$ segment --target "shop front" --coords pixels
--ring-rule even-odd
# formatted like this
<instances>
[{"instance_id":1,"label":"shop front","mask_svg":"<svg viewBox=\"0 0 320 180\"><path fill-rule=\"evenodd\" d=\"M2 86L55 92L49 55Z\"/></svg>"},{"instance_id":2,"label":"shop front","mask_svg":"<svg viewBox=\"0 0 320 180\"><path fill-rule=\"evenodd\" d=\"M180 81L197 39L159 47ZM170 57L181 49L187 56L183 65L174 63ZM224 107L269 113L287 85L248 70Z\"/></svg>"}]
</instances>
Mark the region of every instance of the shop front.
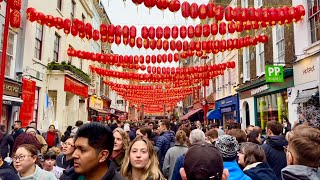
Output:
<instances>
[{"instance_id":1,"label":"shop front","mask_svg":"<svg viewBox=\"0 0 320 180\"><path fill-rule=\"evenodd\" d=\"M235 95L229 96L225 98L217 100L216 103L216 110L218 110L218 112L216 111L211 113L215 113L217 117L220 112L220 120L218 121L220 125L224 127L225 129L227 128L238 127L239 122L239 98L237 94Z\"/></svg>"},{"instance_id":2,"label":"shop front","mask_svg":"<svg viewBox=\"0 0 320 180\"><path fill-rule=\"evenodd\" d=\"M1 124L5 125L5 129L8 130L8 128L12 125L15 120L18 120L19 111L19 107L22 105L23 101L20 97L21 87L21 82L6 78L5 79L4 83L3 96L3 100L2 105L3 105L0 123Z\"/></svg>"},{"instance_id":3,"label":"shop front","mask_svg":"<svg viewBox=\"0 0 320 180\"><path fill-rule=\"evenodd\" d=\"M289 98L291 94L290 93L290 89L294 84L292 75L291 76L287 78L281 83L268 83L264 82L262 85L240 93L240 97L243 99L248 99L252 96L254 100L254 104L253 104L255 124L253 125L260 126L264 131L268 121L274 120L278 121L282 124L282 118L285 117L290 118L289 110L291 107L289 102L290 102ZM292 71L291 69L291 75Z\"/></svg>"}]
</instances>

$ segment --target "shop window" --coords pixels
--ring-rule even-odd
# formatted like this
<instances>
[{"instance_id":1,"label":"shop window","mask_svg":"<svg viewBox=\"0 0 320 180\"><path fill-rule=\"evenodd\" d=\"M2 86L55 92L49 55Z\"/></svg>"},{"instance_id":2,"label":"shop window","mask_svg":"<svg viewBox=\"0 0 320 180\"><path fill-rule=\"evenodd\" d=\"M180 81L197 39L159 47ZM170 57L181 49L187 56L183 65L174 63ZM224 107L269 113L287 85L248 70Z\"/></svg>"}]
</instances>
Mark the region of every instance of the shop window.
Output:
<instances>
[{"instance_id":1,"label":"shop window","mask_svg":"<svg viewBox=\"0 0 320 180\"><path fill-rule=\"evenodd\" d=\"M258 76L260 76L264 74L265 72L265 58L264 49L264 45L263 43L259 43L256 47L256 59L257 61L256 66L257 72L256 72Z\"/></svg>"},{"instance_id":2,"label":"shop window","mask_svg":"<svg viewBox=\"0 0 320 180\"><path fill-rule=\"evenodd\" d=\"M276 41L277 55L275 59L275 62L280 63L285 63L285 48L284 31L284 27L277 24L275 28L276 28Z\"/></svg>"},{"instance_id":3,"label":"shop window","mask_svg":"<svg viewBox=\"0 0 320 180\"><path fill-rule=\"evenodd\" d=\"M8 38L7 53L6 58L5 75L6 76L13 77L14 75L15 60L16 46L16 33L12 32L14 31L9 31ZM3 34L2 32L1 40L0 59L2 58L2 50L3 38Z\"/></svg>"},{"instance_id":4,"label":"shop window","mask_svg":"<svg viewBox=\"0 0 320 180\"><path fill-rule=\"evenodd\" d=\"M311 34L311 39L312 43L316 42L316 41L320 40L320 23L319 19L320 5L320 0L310 0L309 2L308 0L309 10L309 18Z\"/></svg>"},{"instance_id":5,"label":"shop window","mask_svg":"<svg viewBox=\"0 0 320 180\"><path fill-rule=\"evenodd\" d=\"M55 32L54 45L54 49L53 60L57 62L58 62L59 58L59 54L60 42L60 36L56 33Z\"/></svg>"},{"instance_id":6,"label":"shop window","mask_svg":"<svg viewBox=\"0 0 320 180\"><path fill-rule=\"evenodd\" d=\"M256 99L257 121L257 125L261 127L264 131L268 121L274 120L278 121L281 123L283 115L284 116L288 117L288 104L286 101L288 97L287 96L287 91L283 91L285 92L281 92L264 96L257 98Z\"/></svg>"},{"instance_id":7,"label":"shop window","mask_svg":"<svg viewBox=\"0 0 320 180\"><path fill-rule=\"evenodd\" d=\"M41 60L42 56L42 49L43 33L43 26L41 24L37 23L36 24L36 31L35 42L35 46L34 57L39 60Z\"/></svg>"}]
</instances>

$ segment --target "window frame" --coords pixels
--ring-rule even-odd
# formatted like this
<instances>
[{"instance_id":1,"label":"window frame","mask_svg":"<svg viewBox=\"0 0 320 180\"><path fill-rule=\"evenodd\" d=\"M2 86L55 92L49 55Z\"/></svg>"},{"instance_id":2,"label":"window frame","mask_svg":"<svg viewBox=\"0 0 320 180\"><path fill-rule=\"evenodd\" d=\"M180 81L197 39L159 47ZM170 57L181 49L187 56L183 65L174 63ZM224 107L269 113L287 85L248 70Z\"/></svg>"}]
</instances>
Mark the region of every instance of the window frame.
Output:
<instances>
[{"instance_id":1,"label":"window frame","mask_svg":"<svg viewBox=\"0 0 320 180\"><path fill-rule=\"evenodd\" d=\"M264 74L265 74L265 51L264 44L262 43L258 43L260 44L256 45L256 61L257 59L256 67L257 71L256 72L258 76L260 76Z\"/></svg>"},{"instance_id":2,"label":"window frame","mask_svg":"<svg viewBox=\"0 0 320 180\"><path fill-rule=\"evenodd\" d=\"M250 79L250 54L249 49L248 47L244 47L243 50L243 82L249 81Z\"/></svg>"},{"instance_id":3,"label":"window frame","mask_svg":"<svg viewBox=\"0 0 320 180\"><path fill-rule=\"evenodd\" d=\"M320 20L319 22L320 14L320 0L315 0L317 1L308 1L308 5L309 15L308 19L310 23L309 22L310 27L311 43L312 43L316 42L320 40ZM316 12L313 12L314 7L318 7ZM310 2L315 2L318 4L314 4ZM316 32L318 31L319 33Z\"/></svg>"},{"instance_id":4,"label":"window frame","mask_svg":"<svg viewBox=\"0 0 320 180\"><path fill-rule=\"evenodd\" d=\"M285 63L285 46L284 31L284 27L277 24L275 28L276 28L276 45L277 53L276 62L279 63Z\"/></svg>"},{"instance_id":5,"label":"window frame","mask_svg":"<svg viewBox=\"0 0 320 180\"><path fill-rule=\"evenodd\" d=\"M57 0L57 9L61 11L62 11L62 0Z\"/></svg>"},{"instance_id":6,"label":"window frame","mask_svg":"<svg viewBox=\"0 0 320 180\"><path fill-rule=\"evenodd\" d=\"M44 30L44 26L38 23L36 23L36 28L35 39L35 43L34 56L37 60L41 61L42 60L42 56L43 40ZM41 36L38 36L38 32L41 32ZM37 43L39 43L39 48L37 48ZM37 54L35 53L39 53L39 55ZM42 37L41 38L41 39L38 38ZM38 28L39 27L41 28Z\"/></svg>"},{"instance_id":7,"label":"window frame","mask_svg":"<svg viewBox=\"0 0 320 180\"><path fill-rule=\"evenodd\" d=\"M56 32L54 38L54 42L53 57L53 61L59 62L59 58L60 44L60 40L61 36L57 33Z\"/></svg>"},{"instance_id":8,"label":"window frame","mask_svg":"<svg viewBox=\"0 0 320 180\"><path fill-rule=\"evenodd\" d=\"M16 57L15 59L16 54L17 40L17 33L9 29L8 36L8 42L6 56L5 76L6 77L14 77L15 63ZM0 59L2 59L2 53L3 35L3 31L4 27L3 25L1 31L1 35L0 44L1 42L0 48L1 46L0 53L1 51L0 57L1 55ZM10 36L11 34L13 38L12 45L12 53L7 52L9 51ZM9 59L10 59L10 66L8 66Z\"/></svg>"},{"instance_id":9,"label":"window frame","mask_svg":"<svg viewBox=\"0 0 320 180\"><path fill-rule=\"evenodd\" d=\"M37 125L38 120L39 106L40 88L41 89L40 87L36 87L36 88L35 96L34 107L33 121L35 121Z\"/></svg>"}]
</instances>

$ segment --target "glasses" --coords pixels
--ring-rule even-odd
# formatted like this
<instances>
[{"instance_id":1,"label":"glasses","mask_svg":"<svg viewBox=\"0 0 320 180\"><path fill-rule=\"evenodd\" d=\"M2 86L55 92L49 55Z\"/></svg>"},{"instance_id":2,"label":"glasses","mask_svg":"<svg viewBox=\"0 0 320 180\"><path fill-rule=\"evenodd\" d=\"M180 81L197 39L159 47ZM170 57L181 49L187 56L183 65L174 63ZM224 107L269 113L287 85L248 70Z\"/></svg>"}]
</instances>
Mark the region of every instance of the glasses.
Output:
<instances>
[{"instance_id":1,"label":"glasses","mask_svg":"<svg viewBox=\"0 0 320 180\"><path fill-rule=\"evenodd\" d=\"M18 161L16 160L23 161L24 160L26 156L28 156L32 157L34 155L21 155L17 156L14 156L12 157L14 161Z\"/></svg>"},{"instance_id":2,"label":"glasses","mask_svg":"<svg viewBox=\"0 0 320 180\"><path fill-rule=\"evenodd\" d=\"M62 145L74 147L74 145L70 143L62 143Z\"/></svg>"}]
</instances>

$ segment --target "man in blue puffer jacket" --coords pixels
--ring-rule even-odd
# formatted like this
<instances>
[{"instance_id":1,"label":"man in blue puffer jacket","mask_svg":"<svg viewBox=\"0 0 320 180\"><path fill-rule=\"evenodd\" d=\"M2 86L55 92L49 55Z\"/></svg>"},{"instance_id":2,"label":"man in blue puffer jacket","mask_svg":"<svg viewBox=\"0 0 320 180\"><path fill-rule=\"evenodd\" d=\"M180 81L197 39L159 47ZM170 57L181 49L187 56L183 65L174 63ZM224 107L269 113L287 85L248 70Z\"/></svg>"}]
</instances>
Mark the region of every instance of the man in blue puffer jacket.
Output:
<instances>
[{"instance_id":1,"label":"man in blue puffer jacket","mask_svg":"<svg viewBox=\"0 0 320 180\"><path fill-rule=\"evenodd\" d=\"M170 127L170 122L166 120L162 121L164 122L161 122L159 127L160 135L156 142L155 146L156 146L160 149L162 156L163 157L159 158L160 160L160 167L162 168L164 160L164 157L168 150L171 146L172 144L173 146L175 142L175 138L173 134L169 131Z\"/></svg>"}]
</instances>

